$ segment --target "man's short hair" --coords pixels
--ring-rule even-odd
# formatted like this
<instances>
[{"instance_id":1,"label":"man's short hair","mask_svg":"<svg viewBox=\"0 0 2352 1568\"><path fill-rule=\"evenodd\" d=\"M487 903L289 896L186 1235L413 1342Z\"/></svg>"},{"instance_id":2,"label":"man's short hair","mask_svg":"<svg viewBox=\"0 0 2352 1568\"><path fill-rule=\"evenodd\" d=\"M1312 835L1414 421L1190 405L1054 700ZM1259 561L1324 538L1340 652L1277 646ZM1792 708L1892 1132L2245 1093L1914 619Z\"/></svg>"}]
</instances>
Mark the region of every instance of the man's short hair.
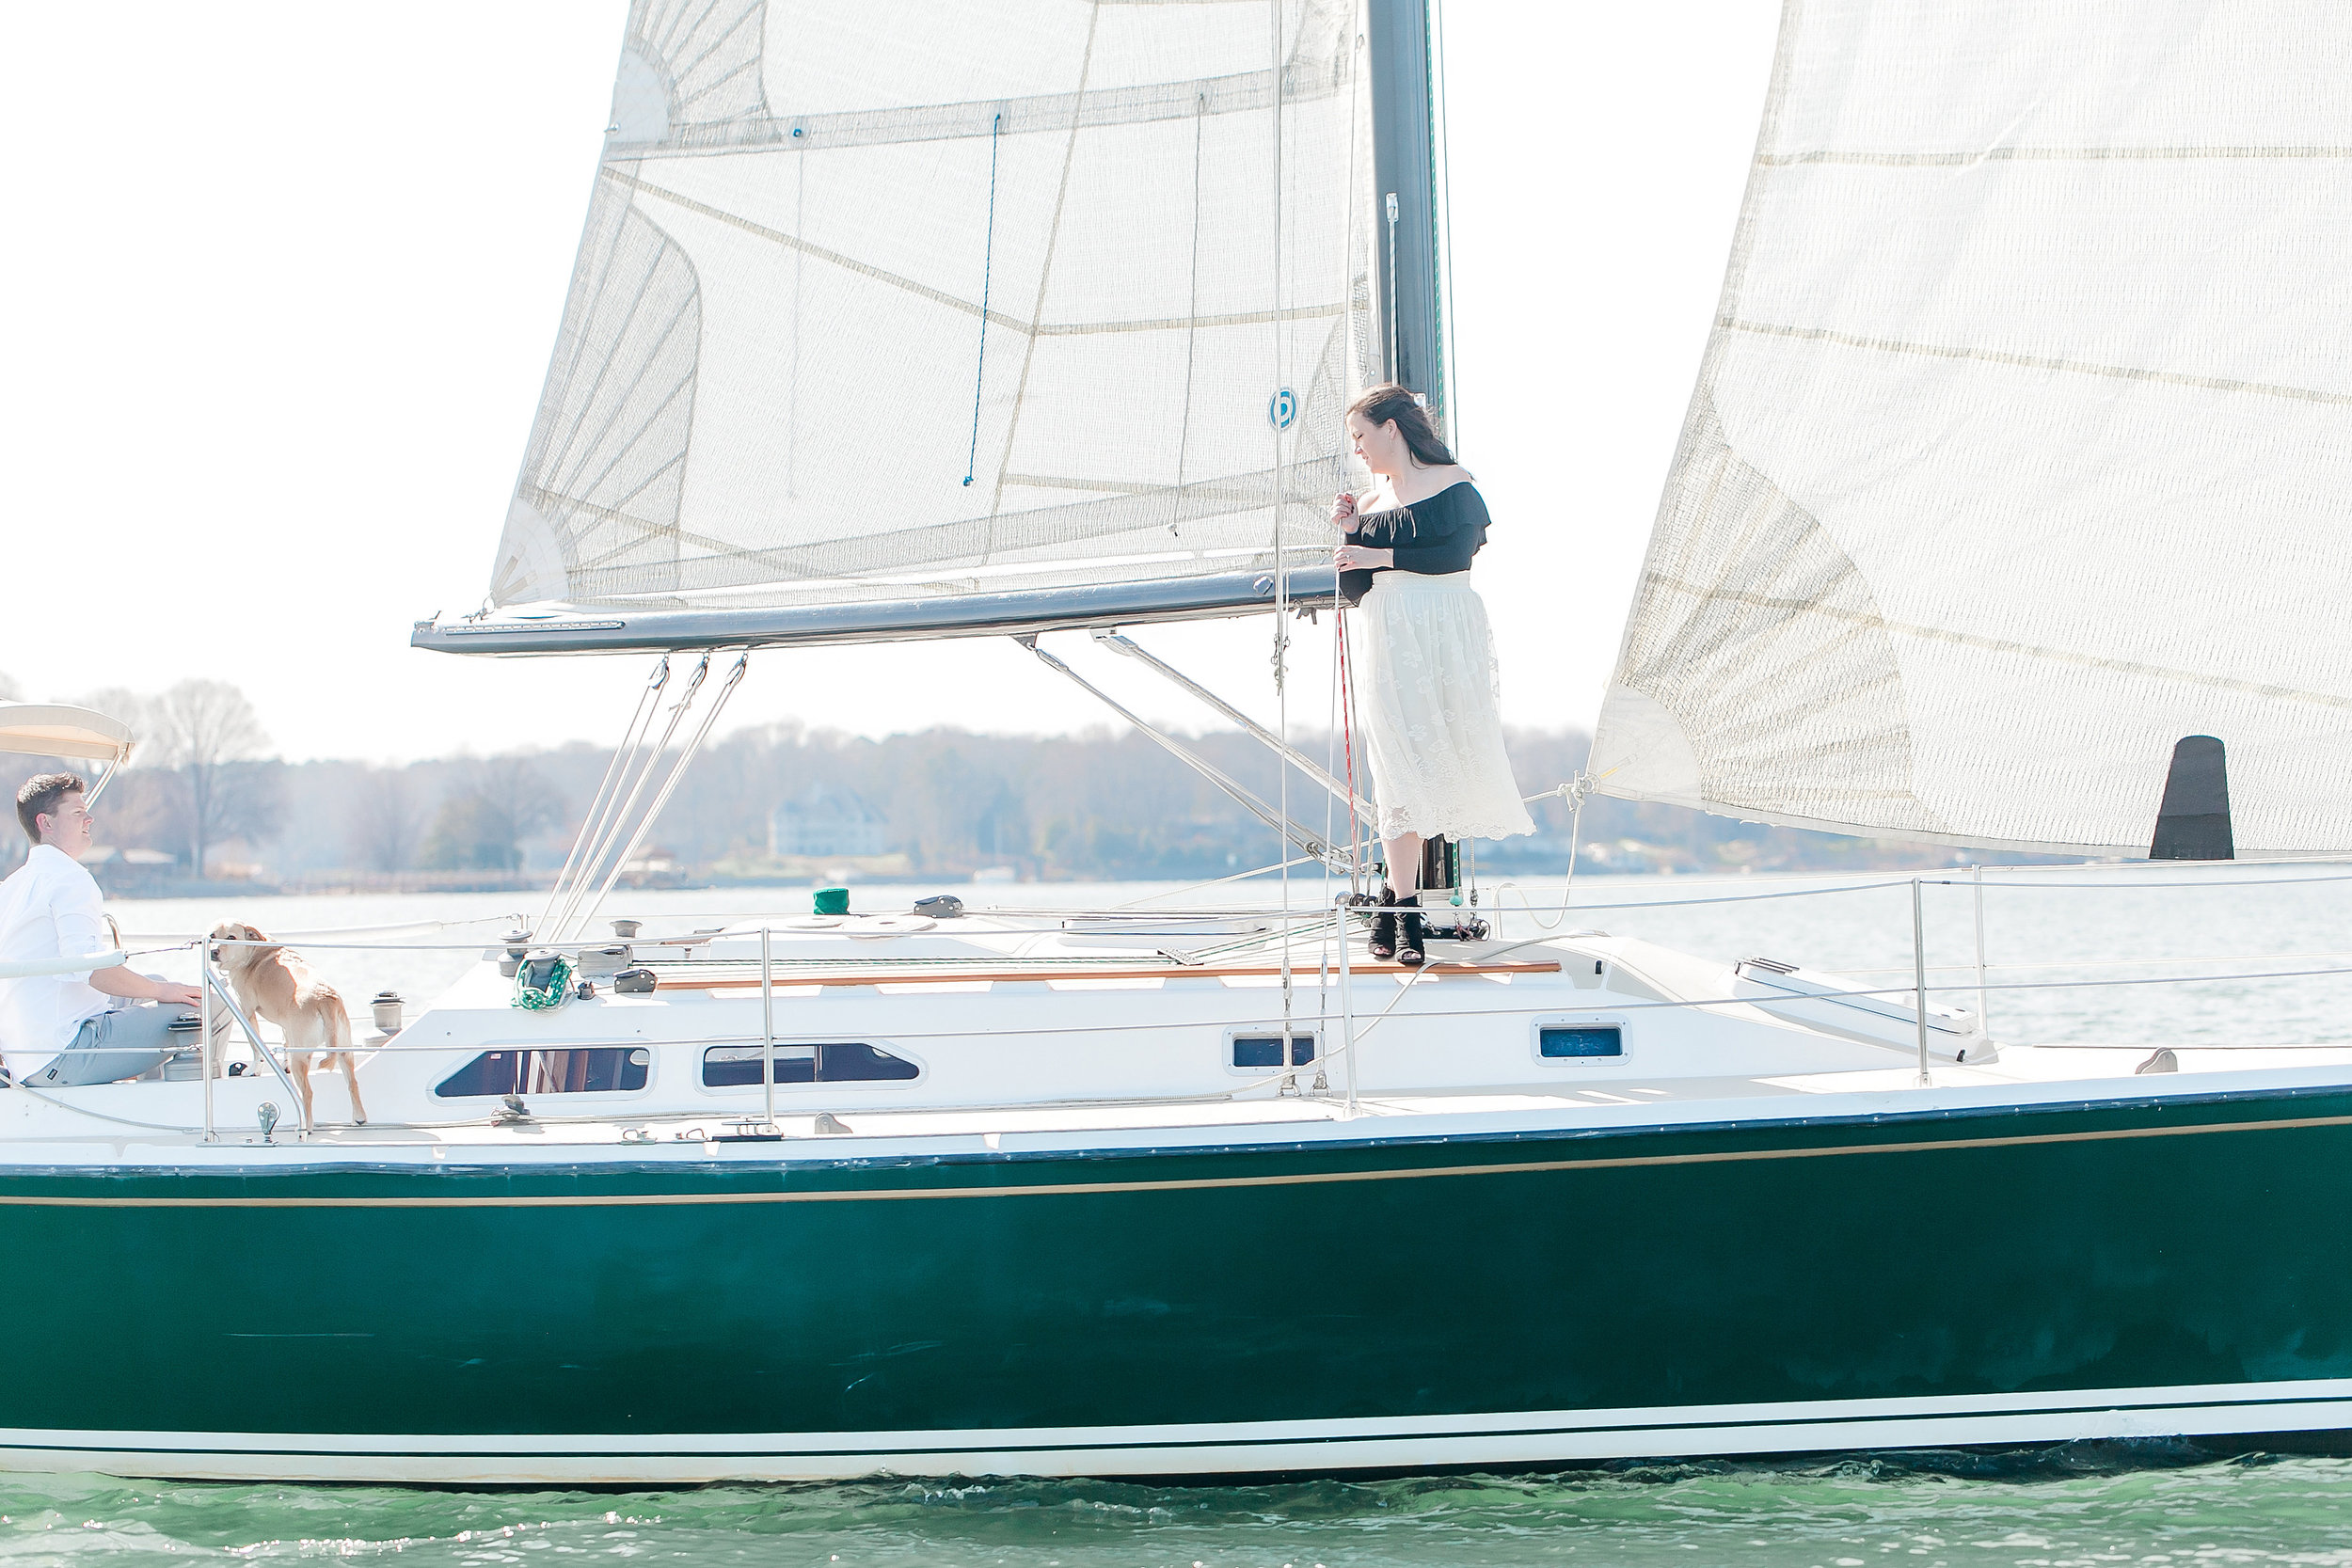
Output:
<instances>
[{"instance_id":1,"label":"man's short hair","mask_svg":"<svg viewBox=\"0 0 2352 1568\"><path fill-rule=\"evenodd\" d=\"M86 781L69 771L35 775L20 787L16 796L16 816L28 837L36 846L42 841L38 820L40 816L56 814L64 795L87 792Z\"/></svg>"}]
</instances>

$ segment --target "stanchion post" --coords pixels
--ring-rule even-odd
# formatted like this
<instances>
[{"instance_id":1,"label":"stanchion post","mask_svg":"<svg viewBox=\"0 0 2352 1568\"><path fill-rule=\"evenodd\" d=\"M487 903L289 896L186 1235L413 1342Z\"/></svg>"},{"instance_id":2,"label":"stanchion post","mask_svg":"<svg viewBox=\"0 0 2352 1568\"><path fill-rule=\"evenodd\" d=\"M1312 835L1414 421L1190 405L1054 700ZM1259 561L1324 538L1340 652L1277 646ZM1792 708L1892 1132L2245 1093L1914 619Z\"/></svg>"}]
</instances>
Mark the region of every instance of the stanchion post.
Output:
<instances>
[{"instance_id":1,"label":"stanchion post","mask_svg":"<svg viewBox=\"0 0 2352 1568\"><path fill-rule=\"evenodd\" d=\"M1987 1001L1985 919L1981 876L1982 866L1979 864L1973 868L1973 882L1976 959L1976 972L1979 1030L1986 1038L1990 1038Z\"/></svg>"},{"instance_id":2,"label":"stanchion post","mask_svg":"<svg viewBox=\"0 0 2352 1568\"><path fill-rule=\"evenodd\" d=\"M771 951L771 929L763 924L760 934L762 1014L763 1018L763 1052L762 1056L765 1114L764 1132L777 1132L774 1117L774 1099Z\"/></svg>"},{"instance_id":3,"label":"stanchion post","mask_svg":"<svg viewBox=\"0 0 2352 1568\"><path fill-rule=\"evenodd\" d=\"M209 938L199 938L195 945L199 965L199 1006L200 1054L204 1083L202 1097L204 1142L212 1142L215 1139L214 1082L216 1068L213 1023L213 995L209 964Z\"/></svg>"},{"instance_id":4,"label":"stanchion post","mask_svg":"<svg viewBox=\"0 0 2352 1568\"><path fill-rule=\"evenodd\" d=\"M1917 1050L1917 1086L1926 1087L1931 1085L1928 1025L1926 968L1924 960L1924 928L1922 882L1915 877L1911 880L1915 970L1915 999Z\"/></svg>"},{"instance_id":5,"label":"stanchion post","mask_svg":"<svg viewBox=\"0 0 2352 1568\"><path fill-rule=\"evenodd\" d=\"M1335 901L1334 913L1337 937L1340 1003L1346 1080L1346 1108L1348 1117L1353 1119L1358 1110L1358 1078L1356 1035L1353 1024L1350 944L1352 934L1350 927L1348 895L1342 895Z\"/></svg>"}]
</instances>

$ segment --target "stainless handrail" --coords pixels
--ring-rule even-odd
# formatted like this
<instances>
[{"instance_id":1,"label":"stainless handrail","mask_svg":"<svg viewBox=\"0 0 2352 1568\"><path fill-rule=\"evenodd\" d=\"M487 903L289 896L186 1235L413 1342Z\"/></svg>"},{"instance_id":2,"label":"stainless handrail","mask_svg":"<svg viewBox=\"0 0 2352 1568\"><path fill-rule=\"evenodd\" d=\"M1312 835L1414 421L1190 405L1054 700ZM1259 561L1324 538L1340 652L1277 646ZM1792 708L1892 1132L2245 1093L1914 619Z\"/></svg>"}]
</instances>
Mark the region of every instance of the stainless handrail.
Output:
<instances>
[{"instance_id":1,"label":"stainless handrail","mask_svg":"<svg viewBox=\"0 0 2352 1568\"><path fill-rule=\"evenodd\" d=\"M199 949L199 967L205 990L216 995L230 1016L244 1030L256 1054L265 1061L293 1101L298 1117L301 1136L307 1137L313 1129L308 1102L295 1086L280 1063L213 969L207 951L200 943ZM208 1078L207 1101L209 1108L210 1090Z\"/></svg>"},{"instance_id":2,"label":"stainless handrail","mask_svg":"<svg viewBox=\"0 0 2352 1568\"><path fill-rule=\"evenodd\" d=\"M199 984L200 1057L203 1074L203 1138L207 1144L215 1140L214 1079L218 1068L213 1026L213 988L208 984ZM203 946L199 942L199 955L203 954Z\"/></svg>"}]
</instances>

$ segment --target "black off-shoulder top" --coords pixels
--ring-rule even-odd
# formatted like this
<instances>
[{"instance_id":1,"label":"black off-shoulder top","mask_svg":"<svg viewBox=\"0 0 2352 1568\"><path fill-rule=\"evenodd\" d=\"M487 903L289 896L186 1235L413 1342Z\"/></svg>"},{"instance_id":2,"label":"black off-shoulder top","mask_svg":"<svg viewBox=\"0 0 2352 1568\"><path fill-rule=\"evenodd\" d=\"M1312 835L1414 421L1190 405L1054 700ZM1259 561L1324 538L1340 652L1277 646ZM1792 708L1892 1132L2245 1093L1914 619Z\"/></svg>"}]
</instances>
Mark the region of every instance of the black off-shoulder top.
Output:
<instances>
[{"instance_id":1,"label":"black off-shoulder top","mask_svg":"<svg viewBox=\"0 0 2352 1568\"><path fill-rule=\"evenodd\" d=\"M1486 508L1471 482L1463 480L1414 504L1365 515L1347 543L1394 551L1394 569L1424 575L1445 575L1468 570L1475 554L1484 545L1490 520ZM1382 568L1342 572L1338 583L1343 603L1358 604Z\"/></svg>"}]
</instances>

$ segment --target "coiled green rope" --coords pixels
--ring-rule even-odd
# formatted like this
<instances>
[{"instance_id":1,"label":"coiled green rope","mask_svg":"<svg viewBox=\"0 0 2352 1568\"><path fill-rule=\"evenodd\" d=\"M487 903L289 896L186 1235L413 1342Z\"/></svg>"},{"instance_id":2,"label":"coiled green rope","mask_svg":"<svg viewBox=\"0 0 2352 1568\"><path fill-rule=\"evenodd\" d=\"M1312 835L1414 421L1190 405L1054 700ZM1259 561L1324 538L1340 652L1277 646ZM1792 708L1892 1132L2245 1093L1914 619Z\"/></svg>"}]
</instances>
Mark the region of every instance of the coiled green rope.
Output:
<instances>
[{"instance_id":1,"label":"coiled green rope","mask_svg":"<svg viewBox=\"0 0 2352 1568\"><path fill-rule=\"evenodd\" d=\"M531 965L527 962L517 968L514 1005L529 1010L549 1010L559 1006L569 998L572 990L573 967L568 959L559 955L552 958L547 984L537 988L531 984Z\"/></svg>"}]
</instances>

